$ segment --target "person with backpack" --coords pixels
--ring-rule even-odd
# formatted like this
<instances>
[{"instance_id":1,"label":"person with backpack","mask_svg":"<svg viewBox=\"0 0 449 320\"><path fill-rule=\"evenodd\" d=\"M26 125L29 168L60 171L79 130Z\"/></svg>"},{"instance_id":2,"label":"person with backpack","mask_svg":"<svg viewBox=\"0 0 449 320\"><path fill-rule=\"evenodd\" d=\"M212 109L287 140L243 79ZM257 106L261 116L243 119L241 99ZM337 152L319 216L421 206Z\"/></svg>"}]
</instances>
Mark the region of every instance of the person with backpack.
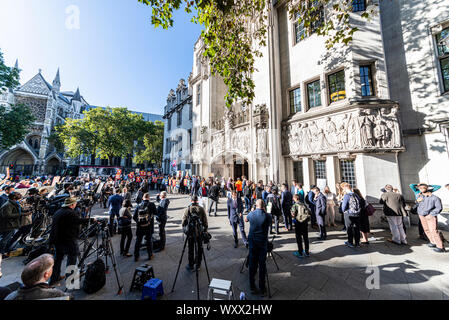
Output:
<instances>
[{"instance_id":1,"label":"person with backpack","mask_svg":"<svg viewBox=\"0 0 449 320\"><path fill-rule=\"evenodd\" d=\"M133 218L137 225L136 232L136 239L134 251L134 255L135 261L138 261L140 256L140 250L142 243L143 238L145 237L146 243L146 247L148 255L148 260L152 260L153 256L152 240L152 236L154 229L154 217L157 213L156 207L154 203L150 201L150 196L147 192L143 196L143 201L136 208Z\"/></svg>"},{"instance_id":2,"label":"person with backpack","mask_svg":"<svg viewBox=\"0 0 449 320\"><path fill-rule=\"evenodd\" d=\"M132 223L132 213L131 215L132 204L130 199L124 200L122 208L120 209L118 223L118 227L120 231L121 235L120 248L120 255L127 257L133 256L129 252L129 250L133 236L131 227ZM126 241L126 246L124 245Z\"/></svg>"},{"instance_id":3,"label":"person with backpack","mask_svg":"<svg viewBox=\"0 0 449 320\"><path fill-rule=\"evenodd\" d=\"M369 240L368 239L370 231L370 227L369 218L370 214L369 212L371 206L371 214L373 214L375 210L365 199L361 193L360 189L355 188L354 187L353 192L359 197L361 206L360 223L360 229L362 240L361 239L361 244L369 244Z\"/></svg>"},{"instance_id":4,"label":"person with backpack","mask_svg":"<svg viewBox=\"0 0 449 320\"><path fill-rule=\"evenodd\" d=\"M300 195L296 193L293 197L294 203L291 209L291 214L295 228L295 234L298 247L298 250L293 253L297 258L309 257L309 250L308 227L308 222L310 219L310 213L306 206L300 200ZM303 247L303 240L304 242L304 250Z\"/></svg>"},{"instance_id":5,"label":"person with backpack","mask_svg":"<svg viewBox=\"0 0 449 320\"><path fill-rule=\"evenodd\" d=\"M267 204L267 213L271 214L272 218L273 221L274 219L275 230L274 234L279 234L279 223L280 217L282 213L281 205L279 197L277 193L277 189L274 189L273 191L268 194L266 202ZM270 229L270 234L273 234L273 227L271 224ZM271 190L271 187L268 187L269 190Z\"/></svg>"},{"instance_id":6,"label":"person with backpack","mask_svg":"<svg viewBox=\"0 0 449 320\"><path fill-rule=\"evenodd\" d=\"M345 243L348 247L352 248L360 246L360 226L361 204L361 200L353 191L350 184L343 182L341 185L344 195L341 206L344 213L345 221L347 232L348 239Z\"/></svg>"},{"instance_id":7,"label":"person with backpack","mask_svg":"<svg viewBox=\"0 0 449 320\"><path fill-rule=\"evenodd\" d=\"M199 206L198 202L198 198L195 194L191 198L191 205L186 209L182 218L182 225L184 232L187 236L188 248L188 264L185 268L189 271L195 271L195 267L199 272L202 259L203 251L202 246L201 237L196 237L197 252L195 252L195 239L193 235L194 230L190 230L191 224L192 215L197 216L203 228L202 232L207 232L208 226L207 215L203 207ZM195 253L197 255L195 258Z\"/></svg>"},{"instance_id":8,"label":"person with backpack","mask_svg":"<svg viewBox=\"0 0 449 320\"><path fill-rule=\"evenodd\" d=\"M327 236L326 228L325 223L325 217L327 213L327 201L326 196L322 193L318 187L315 187L311 190L313 191L315 195L314 200L315 214L316 222L319 228L319 231L320 235L319 240L326 240Z\"/></svg>"}]
</instances>

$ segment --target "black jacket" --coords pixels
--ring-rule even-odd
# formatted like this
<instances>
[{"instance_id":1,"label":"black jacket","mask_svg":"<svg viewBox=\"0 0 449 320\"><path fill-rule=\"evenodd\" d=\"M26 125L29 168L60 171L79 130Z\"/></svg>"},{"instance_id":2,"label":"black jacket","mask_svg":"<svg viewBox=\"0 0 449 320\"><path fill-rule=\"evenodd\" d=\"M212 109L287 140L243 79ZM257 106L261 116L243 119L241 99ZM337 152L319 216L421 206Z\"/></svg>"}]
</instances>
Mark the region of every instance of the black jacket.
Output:
<instances>
[{"instance_id":1,"label":"black jacket","mask_svg":"<svg viewBox=\"0 0 449 320\"><path fill-rule=\"evenodd\" d=\"M217 201L219 198L219 194L220 190L218 186L214 184L211 188L210 186L208 197L215 201Z\"/></svg>"},{"instance_id":2,"label":"black jacket","mask_svg":"<svg viewBox=\"0 0 449 320\"><path fill-rule=\"evenodd\" d=\"M53 217L52 227L50 235L50 243L57 245L67 245L76 244L79 233L79 229L80 225L88 223L89 218L81 218L79 214L75 210L65 207L58 210Z\"/></svg>"},{"instance_id":3,"label":"black jacket","mask_svg":"<svg viewBox=\"0 0 449 320\"><path fill-rule=\"evenodd\" d=\"M137 223L137 229L143 228L140 223L138 218L139 214L139 210L146 210L147 212L150 216L150 226L151 228L154 224L154 216L157 215L157 211L156 207L154 203L149 201L150 200L144 200L143 202L139 204L136 208L133 216L133 220ZM149 226L145 226L144 228L148 227Z\"/></svg>"}]
</instances>

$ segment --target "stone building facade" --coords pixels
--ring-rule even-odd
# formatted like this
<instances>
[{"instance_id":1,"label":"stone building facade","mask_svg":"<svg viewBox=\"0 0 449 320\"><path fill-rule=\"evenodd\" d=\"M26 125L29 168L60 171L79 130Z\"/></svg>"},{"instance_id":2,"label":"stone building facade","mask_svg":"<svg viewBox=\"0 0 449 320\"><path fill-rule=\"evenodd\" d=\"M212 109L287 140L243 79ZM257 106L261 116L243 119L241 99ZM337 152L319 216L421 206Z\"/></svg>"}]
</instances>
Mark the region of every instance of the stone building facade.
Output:
<instances>
[{"instance_id":1,"label":"stone building facade","mask_svg":"<svg viewBox=\"0 0 449 320\"><path fill-rule=\"evenodd\" d=\"M356 0L349 19L359 28L349 46L336 46L331 50L326 49L324 38L314 34L306 34L304 28L290 17L285 1L275 1L269 14L267 46L261 49L264 57L256 59L255 98L251 106L244 107L237 102L228 110L223 102L226 88L222 80L211 75L207 62L202 55L203 43L199 39L194 47L193 69L189 81L193 98L193 145L192 156L194 172L204 176L229 177L247 176L252 180L288 182L295 178L308 188L312 185L329 186L334 192L336 182L346 181L359 188L369 201L377 203L381 188L388 183L398 188L410 201L414 198L407 185L421 181L443 185L449 182L449 170L442 171L449 163L448 140L449 48L442 43L449 33L449 2L441 0L410 1ZM361 17L363 11L374 9L376 13L368 22ZM449 196L444 189L437 193L449 206ZM327 19L329 8L321 8L323 19Z\"/></svg>"},{"instance_id":2,"label":"stone building facade","mask_svg":"<svg viewBox=\"0 0 449 320\"><path fill-rule=\"evenodd\" d=\"M45 80L40 70L34 77L24 84L4 94L1 100L8 101L7 107L16 104L23 104L29 107L35 118L35 120L30 131L24 140L20 143L7 150L0 150L0 172L5 172L7 167L12 167L12 173L24 175L42 174L45 173L55 174L67 165L70 160L65 158L63 154L57 152L54 146L48 139L54 130L55 125L63 123L66 118L80 118L82 107L88 104L81 95L79 89L75 92L68 91L64 92L60 91L61 85L59 68L51 85Z\"/></svg>"},{"instance_id":3,"label":"stone building facade","mask_svg":"<svg viewBox=\"0 0 449 320\"><path fill-rule=\"evenodd\" d=\"M5 173L7 168L12 166L11 173L26 176L45 174L58 174L70 164L85 165L108 165L107 160L95 159L90 155L82 156L76 159L70 159L62 153L58 153L48 138L52 134L56 125L64 123L66 118L81 119L84 112L97 107L89 104L80 93L79 87L76 91L61 91L61 84L59 68L51 86L45 79L40 71L30 80L17 88L8 91L0 95L0 104L7 108L15 104L23 104L29 107L35 118L34 122L29 133L23 141L7 150L0 150L0 173ZM115 166L132 167L137 167L133 160L133 154L125 158L115 157L113 161ZM145 121L162 121L161 115L131 111L142 115Z\"/></svg>"},{"instance_id":4,"label":"stone building facade","mask_svg":"<svg viewBox=\"0 0 449 320\"><path fill-rule=\"evenodd\" d=\"M192 173L192 165L191 160L193 119L192 98L191 92L184 79L180 79L179 83L176 90L170 90L167 100L167 104L164 108L164 135L163 158L163 169L166 174L171 174L179 170Z\"/></svg>"}]
</instances>

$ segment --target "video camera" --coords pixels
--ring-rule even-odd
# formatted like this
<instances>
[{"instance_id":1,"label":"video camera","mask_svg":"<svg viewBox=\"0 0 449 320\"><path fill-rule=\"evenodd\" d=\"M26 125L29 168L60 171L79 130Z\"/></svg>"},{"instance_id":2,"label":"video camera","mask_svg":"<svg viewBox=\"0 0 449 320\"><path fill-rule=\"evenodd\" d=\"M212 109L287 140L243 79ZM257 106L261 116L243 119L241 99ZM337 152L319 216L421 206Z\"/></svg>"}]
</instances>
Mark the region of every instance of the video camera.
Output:
<instances>
[{"instance_id":1,"label":"video camera","mask_svg":"<svg viewBox=\"0 0 449 320\"><path fill-rule=\"evenodd\" d=\"M192 212L192 210L189 210L188 221L187 225L184 228L184 232L189 238L189 236L193 236L193 234L196 230L196 234L201 240L204 244L209 245L210 243L211 238L212 238L211 234L206 231L200 218L196 212ZM210 248L208 245L208 251Z\"/></svg>"}]
</instances>

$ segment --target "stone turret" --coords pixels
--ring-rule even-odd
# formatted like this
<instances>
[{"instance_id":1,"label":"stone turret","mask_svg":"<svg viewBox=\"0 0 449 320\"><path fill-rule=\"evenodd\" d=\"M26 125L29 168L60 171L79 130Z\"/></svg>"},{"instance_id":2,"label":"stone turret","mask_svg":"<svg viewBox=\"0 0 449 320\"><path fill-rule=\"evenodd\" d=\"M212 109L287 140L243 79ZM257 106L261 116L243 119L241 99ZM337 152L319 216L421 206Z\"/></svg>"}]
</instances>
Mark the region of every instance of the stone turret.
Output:
<instances>
[{"instance_id":1,"label":"stone turret","mask_svg":"<svg viewBox=\"0 0 449 320\"><path fill-rule=\"evenodd\" d=\"M59 92L60 90L61 85L60 80L60 74L59 69L58 67L57 73L54 80L53 79L52 87L54 88L52 88L54 92Z\"/></svg>"}]
</instances>

